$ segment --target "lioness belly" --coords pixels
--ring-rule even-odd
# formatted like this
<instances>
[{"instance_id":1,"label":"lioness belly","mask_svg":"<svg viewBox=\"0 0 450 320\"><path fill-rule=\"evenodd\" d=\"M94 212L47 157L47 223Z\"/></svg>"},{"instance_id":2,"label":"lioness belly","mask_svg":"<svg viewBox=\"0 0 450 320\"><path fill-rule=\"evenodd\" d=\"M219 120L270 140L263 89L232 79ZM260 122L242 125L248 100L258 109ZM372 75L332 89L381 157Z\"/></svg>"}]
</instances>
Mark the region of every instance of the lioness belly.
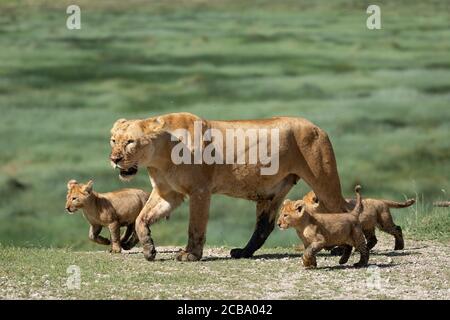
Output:
<instances>
[{"instance_id":1,"label":"lioness belly","mask_svg":"<svg viewBox=\"0 0 450 320\"><path fill-rule=\"evenodd\" d=\"M269 200L281 190L285 184L294 185L298 179L297 176L284 172L284 171L272 176L259 175L259 167L254 165L231 165L226 168L217 168L212 191L214 193L227 195L233 197L241 198L255 201L262 200ZM218 178L219 174L222 178Z\"/></svg>"}]
</instances>

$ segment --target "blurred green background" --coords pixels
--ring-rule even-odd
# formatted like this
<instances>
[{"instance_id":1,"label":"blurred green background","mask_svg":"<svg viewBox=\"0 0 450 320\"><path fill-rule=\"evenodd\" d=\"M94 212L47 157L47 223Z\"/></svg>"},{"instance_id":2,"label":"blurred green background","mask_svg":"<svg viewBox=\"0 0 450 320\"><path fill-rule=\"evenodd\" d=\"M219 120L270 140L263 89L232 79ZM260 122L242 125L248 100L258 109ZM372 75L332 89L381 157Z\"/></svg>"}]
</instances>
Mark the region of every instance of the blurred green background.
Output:
<instances>
[{"instance_id":1,"label":"blurred green background","mask_svg":"<svg viewBox=\"0 0 450 320\"><path fill-rule=\"evenodd\" d=\"M109 130L117 118L142 118L170 112L188 111L209 119L248 119L283 115L307 117L327 131L333 141L345 195L352 196L353 185L358 182L364 186L364 196L381 197L397 200L419 196L418 206L394 212L396 221L405 228L407 237L449 239L449 210L432 208L431 201L449 199L450 188L450 1L376 1L381 8L382 29L371 31L366 28L366 9L372 1L314 0L280 1L54 1L0 1L0 244L20 246L46 246L100 249L88 241L88 226L81 215L70 216L64 212L67 179L95 180L95 189L100 192L126 187L138 187L149 190L151 186L143 169L131 183L122 183L109 165ZM244 245L252 233L255 219L255 205L247 201L215 195L212 204L207 239L209 245ZM173 212L171 220L158 222L152 229L156 244L185 244L187 237L187 204ZM67 30L66 6L74 3L81 7L82 30ZM275 230L266 245L289 246L298 242L295 232ZM308 189L302 182L291 191L290 198L300 198Z\"/></svg>"}]
</instances>

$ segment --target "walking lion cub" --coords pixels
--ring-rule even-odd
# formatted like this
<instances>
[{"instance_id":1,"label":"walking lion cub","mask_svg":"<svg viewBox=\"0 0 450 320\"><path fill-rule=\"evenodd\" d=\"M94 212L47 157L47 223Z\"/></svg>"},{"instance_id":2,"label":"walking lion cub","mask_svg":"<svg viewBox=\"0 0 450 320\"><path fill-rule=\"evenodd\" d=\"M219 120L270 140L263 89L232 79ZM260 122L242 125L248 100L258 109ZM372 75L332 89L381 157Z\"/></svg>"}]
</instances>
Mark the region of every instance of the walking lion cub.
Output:
<instances>
[{"instance_id":1,"label":"walking lion cub","mask_svg":"<svg viewBox=\"0 0 450 320\"><path fill-rule=\"evenodd\" d=\"M317 267L316 254L325 247L339 246L343 246L344 250L338 264L344 264L348 262L353 246L360 252L360 261L354 264L355 267L362 267L367 265L369 257L369 253L361 226L359 222L358 217L362 210L360 191L361 187L358 185L355 190L357 196L356 205L352 212L348 213L315 213L312 206L307 204L302 200L293 201L289 200L285 200L281 208L281 212L278 221L278 226L282 229L286 229L292 227L296 229L298 235L302 240L304 244L305 250L302 258L304 267L309 268Z\"/></svg>"},{"instance_id":2,"label":"walking lion cub","mask_svg":"<svg viewBox=\"0 0 450 320\"><path fill-rule=\"evenodd\" d=\"M89 239L99 244L106 245L111 245L111 253L120 253L122 248L128 250L134 247L139 240L135 232L135 220L144 206L150 194L138 189L122 189L117 191L106 193L98 193L93 190L93 181L91 180L85 184L81 184L74 180L70 180L67 185L67 199L65 207L69 214L73 214L79 209L83 209L84 216L90 224ZM103 227L109 227L111 240L101 237L100 233ZM127 226L125 234L120 238L120 227Z\"/></svg>"},{"instance_id":3,"label":"walking lion cub","mask_svg":"<svg viewBox=\"0 0 450 320\"><path fill-rule=\"evenodd\" d=\"M415 204L415 199L409 199L404 202L398 202L389 200L377 199L367 199L362 200L363 210L359 216L359 220L366 238L368 250L371 250L377 243L377 239L375 233L376 228L393 236L395 240L394 250L400 250L404 249L404 240L401 227L394 223L390 209L393 208L405 208ZM311 191L305 195L302 200L307 204L316 206L316 212L322 212L326 209L321 204L318 198L313 191ZM351 207L355 207L356 203L355 199L346 199Z\"/></svg>"}]
</instances>

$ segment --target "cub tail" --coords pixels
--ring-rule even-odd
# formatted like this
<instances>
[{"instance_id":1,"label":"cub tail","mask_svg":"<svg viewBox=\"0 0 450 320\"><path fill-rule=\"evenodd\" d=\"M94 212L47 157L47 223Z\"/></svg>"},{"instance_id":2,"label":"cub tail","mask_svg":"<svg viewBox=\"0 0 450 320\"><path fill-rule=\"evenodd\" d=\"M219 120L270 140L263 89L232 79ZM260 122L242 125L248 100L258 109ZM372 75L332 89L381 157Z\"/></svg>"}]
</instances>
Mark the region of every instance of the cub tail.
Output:
<instances>
[{"instance_id":1,"label":"cub tail","mask_svg":"<svg viewBox=\"0 0 450 320\"><path fill-rule=\"evenodd\" d=\"M410 206L414 204L417 201L414 199L408 199L407 201L403 202L399 202L387 200L383 200L383 201L388 207L393 208L405 208Z\"/></svg>"},{"instance_id":2,"label":"cub tail","mask_svg":"<svg viewBox=\"0 0 450 320\"><path fill-rule=\"evenodd\" d=\"M350 212L354 215L359 216L360 214L363 210L362 200L360 192L361 188L361 186L360 185L356 185L354 191L355 189L356 197L356 205L352 211Z\"/></svg>"}]
</instances>

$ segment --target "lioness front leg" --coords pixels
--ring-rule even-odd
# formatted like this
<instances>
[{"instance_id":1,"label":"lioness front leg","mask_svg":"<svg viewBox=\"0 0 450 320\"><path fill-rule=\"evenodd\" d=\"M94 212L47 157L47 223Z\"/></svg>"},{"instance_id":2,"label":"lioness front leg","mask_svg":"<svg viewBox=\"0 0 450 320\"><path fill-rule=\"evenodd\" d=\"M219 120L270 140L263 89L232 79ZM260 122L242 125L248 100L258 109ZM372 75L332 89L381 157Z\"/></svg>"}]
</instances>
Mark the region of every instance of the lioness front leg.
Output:
<instances>
[{"instance_id":1,"label":"lioness front leg","mask_svg":"<svg viewBox=\"0 0 450 320\"><path fill-rule=\"evenodd\" d=\"M155 187L152 192L149 199L137 218L135 224L135 229L140 242L143 248L144 257L149 261L155 260L156 252L155 247L151 235L150 226L161 218L169 216L171 212L183 202L183 195L173 191L161 195Z\"/></svg>"},{"instance_id":2,"label":"lioness front leg","mask_svg":"<svg viewBox=\"0 0 450 320\"><path fill-rule=\"evenodd\" d=\"M89 239L94 242L100 244L104 245L108 245L110 244L110 240L103 237L99 235L102 229L102 227L97 225L92 225L90 226L89 235Z\"/></svg>"},{"instance_id":3,"label":"lioness front leg","mask_svg":"<svg viewBox=\"0 0 450 320\"><path fill-rule=\"evenodd\" d=\"M111 253L119 253L121 252L120 237L120 225L118 222L114 222L109 225L108 226L111 236L111 245L112 243L111 249Z\"/></svg>"},{"instance_id":4,"label":"lioness front leg","mask_svg":"<svg viewBox=\"0 0 450 320\"><path fill-rule=\"evenodd\" d=\"M201 193L197 193L190 196L190 204L189 227L188 235L189 237L188 244L185 250L181 250L176 257L178 261L197 261L201 259L203 251L203 248L206 238L205 239L207 224L209 215L209 211L211 195L209 192L203 192Z\"/></svg>"}]
</instances>

